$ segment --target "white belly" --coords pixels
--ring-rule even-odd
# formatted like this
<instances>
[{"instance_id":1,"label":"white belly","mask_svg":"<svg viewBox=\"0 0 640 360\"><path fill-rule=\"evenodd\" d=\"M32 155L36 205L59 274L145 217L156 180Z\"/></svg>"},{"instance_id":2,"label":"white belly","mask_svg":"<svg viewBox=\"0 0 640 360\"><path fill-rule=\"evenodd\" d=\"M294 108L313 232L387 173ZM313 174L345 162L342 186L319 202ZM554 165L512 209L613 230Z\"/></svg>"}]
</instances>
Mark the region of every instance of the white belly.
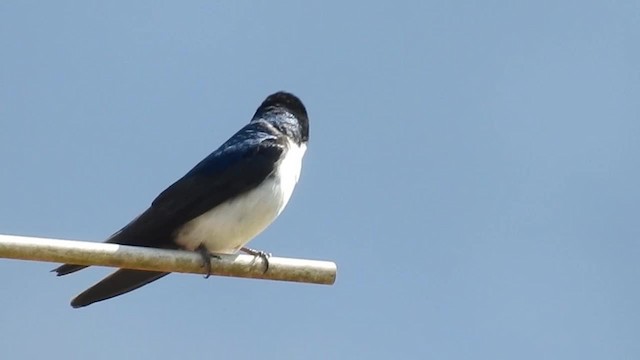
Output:
<instances>
[{"instance_id":1,"label":"white belly","mask_svg":"<svg viewBox=\"0 0 640 360\"><path fill-rule=\"evenodd\" d=\"M269 226L283 210L288 202L299 179L303 156L307 145L299 145L290 142L287 154L276 166L275 172L257 187L243 195L219 205L184 225L176 235L176 242L187 250L194 250L202 244L211 252L232 254L236 252L247 243Z\"/></svg>"}]
</instances>

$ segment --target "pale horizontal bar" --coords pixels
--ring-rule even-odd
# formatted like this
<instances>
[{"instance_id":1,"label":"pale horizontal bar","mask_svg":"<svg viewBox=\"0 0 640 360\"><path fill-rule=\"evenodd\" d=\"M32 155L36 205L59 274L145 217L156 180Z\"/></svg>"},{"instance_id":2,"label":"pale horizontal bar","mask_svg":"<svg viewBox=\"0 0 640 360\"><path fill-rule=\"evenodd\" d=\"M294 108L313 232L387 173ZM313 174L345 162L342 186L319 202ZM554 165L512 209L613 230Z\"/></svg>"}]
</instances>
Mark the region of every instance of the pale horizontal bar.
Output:
<instances>
[{"instance_id":1,"label":"pale horizontal bar","mask_svg":"<svg viewBox=\"0 0 640 360\"><path fill-rule=\"evenodd\" d=\"M114 244L8 235L0 235L0 258L12 259L113 267L153 271L204 274L206 273L201 254L195 252L120 245ZM337 270L336 263L324 261L276 257L269 257L269 269L265 272L266 264L263 258L250 255L240 254L228 255L220 254L220 259L211 258L211 275L299 282L330 285L335 282Z\"/></svg>"}]
</instances>

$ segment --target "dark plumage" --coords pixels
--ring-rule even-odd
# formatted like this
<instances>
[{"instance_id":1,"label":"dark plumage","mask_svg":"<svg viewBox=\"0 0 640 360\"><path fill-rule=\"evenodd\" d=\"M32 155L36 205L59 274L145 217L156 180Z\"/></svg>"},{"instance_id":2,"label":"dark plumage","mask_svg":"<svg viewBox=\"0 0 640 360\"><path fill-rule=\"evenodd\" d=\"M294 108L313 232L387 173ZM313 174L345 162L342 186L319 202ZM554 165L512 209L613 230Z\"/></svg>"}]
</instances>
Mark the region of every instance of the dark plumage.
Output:
<instances>
[{"instance_id":1,"label":"dark plumage","mask_svg":"<svg viewBox=\"0 0 640 360\"><path fill-rule=\"evenodd\" d=\"M284 207L298 178L299 168L309 134L309 127L306 109L298 98L286 92L278 92L267 97L257 110L251 121L221 146L158 196L147 210L109 238L105 242L118 244L160 248L194 250L197 241L211 252L234 252L238 250L238 243L246 243L271 222ZM72 307L80 307L126 293L163 277L167 273L120 269L81 294L72 301ZM263 209L251 204L230 205L229 201L245 194L257 194L267 199ZM69 274L82 269L87 266L66 264L54 269L58 276ZM293 163L286 161L287 166L298 173L290 176L278 169L288 154L297 154ZM235 233L232 223L227 219L236 220L245 232L239 239L225 238L225 234ZM218 233L212 232L211 239L207 238L210 225L213 229L224 228ZM248 216L253 222L242 223L242 218ZM260 186L268 180L274 182L267 187ZM291 177L295 176L295 182L290 185Z\"/></svg>"}]
</instances>

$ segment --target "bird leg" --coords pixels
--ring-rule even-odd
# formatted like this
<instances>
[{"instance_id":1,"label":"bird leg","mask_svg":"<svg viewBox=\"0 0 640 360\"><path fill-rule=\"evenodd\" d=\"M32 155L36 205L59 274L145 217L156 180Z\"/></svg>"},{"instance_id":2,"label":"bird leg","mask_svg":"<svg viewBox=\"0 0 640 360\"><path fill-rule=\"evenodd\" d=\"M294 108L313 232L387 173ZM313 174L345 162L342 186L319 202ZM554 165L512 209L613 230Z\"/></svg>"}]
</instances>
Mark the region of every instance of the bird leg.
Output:
<instances>
[{"instance_id":1,"label":"bird leg","mask_svg":"<svg viewBox=\"0 0 640 360\"><path fill-rule=\"evenodd\" d=\"M242 247L240 250L245 253L258 257L262 258L265 262L266 266L264 271L263 273L267 272L269 268L269 259L272 255L273 254L262 251L253 249L246 247Z\"/></svg>"},{"instance_id":2,"label":"bird leg","mask_svg":"<svg viewBox=\"0 0 640 360\"><path fill-rule=\"evenodd\" d=\"M210 252L208 250L203 244L200 244L196 250L201 256L203 261L203 265L206 269L207 273L205 276L205 279L209 278L211 274L211 258L220 259L221 259L221 257Z\"/></svg>"}]
</instances>

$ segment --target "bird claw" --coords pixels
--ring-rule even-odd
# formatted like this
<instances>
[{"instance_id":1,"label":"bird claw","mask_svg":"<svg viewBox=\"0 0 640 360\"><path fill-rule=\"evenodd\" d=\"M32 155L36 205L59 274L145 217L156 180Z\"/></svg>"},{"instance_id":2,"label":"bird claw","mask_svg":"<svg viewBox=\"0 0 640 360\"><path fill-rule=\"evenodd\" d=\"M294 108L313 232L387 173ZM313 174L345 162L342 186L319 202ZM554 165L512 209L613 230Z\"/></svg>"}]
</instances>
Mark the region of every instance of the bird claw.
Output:
<instances>
[{"instance_id":1,"label":"bird claw","mask_svg":"<svg viewBox=\"0 0 640 360\"><path fill-rule=\"evenodd\" d=\"M272 255L273 254L267 252L253 249L244 247L240 250L250 255L252 255L256 257L260 257L265 263L265 269L263 273L263 274L267 272L269 268L269 259Z\"/></svg>"},{"instance_id":2,"label":"bird claw","mask_svg":"<svg viewBox=\"0 0 640 360\"><path fill-rule=\"evenodd\" d=\"M202 258L203 262L203 266L206 270L206 274L203 278L207 279L211 276L212 272L211 259L213 258L217 259L221 259L221 257L208 251L208 250L205 246L201 244L196 250L199 252Z\"/></svg>"}]
</instances>

